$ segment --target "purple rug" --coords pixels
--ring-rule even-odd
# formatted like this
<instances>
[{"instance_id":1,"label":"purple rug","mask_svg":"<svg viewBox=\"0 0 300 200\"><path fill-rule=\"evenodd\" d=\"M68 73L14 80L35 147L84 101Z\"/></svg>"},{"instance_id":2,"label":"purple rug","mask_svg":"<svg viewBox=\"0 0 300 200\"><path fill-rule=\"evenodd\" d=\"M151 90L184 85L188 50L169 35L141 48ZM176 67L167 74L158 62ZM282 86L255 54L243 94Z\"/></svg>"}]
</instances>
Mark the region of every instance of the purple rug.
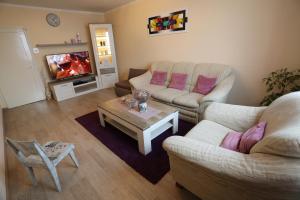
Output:
<instances>
[{"instance_id":1,"label":"purple rug","mask_svg":"<svg viewBox=\"0 0 300 200\"><path fill-rule=\"evenodd\" d=\"M162 147L162 142L168 137L172 135L171 128L153 140L152 141L152 151L146 156L142 155L138 150L138 142L107 123L105 128L101 127L100 125L98 113L97 111L93 112L77 118L76 119L80 124L99 140L113 152L135 170L149 181L154 184L158 182L170 169L169 161L168 156L166 152ZM185 121L179 120L179 130L177 135L185 135L194 125Z\"/></svg>"}]
</instances>

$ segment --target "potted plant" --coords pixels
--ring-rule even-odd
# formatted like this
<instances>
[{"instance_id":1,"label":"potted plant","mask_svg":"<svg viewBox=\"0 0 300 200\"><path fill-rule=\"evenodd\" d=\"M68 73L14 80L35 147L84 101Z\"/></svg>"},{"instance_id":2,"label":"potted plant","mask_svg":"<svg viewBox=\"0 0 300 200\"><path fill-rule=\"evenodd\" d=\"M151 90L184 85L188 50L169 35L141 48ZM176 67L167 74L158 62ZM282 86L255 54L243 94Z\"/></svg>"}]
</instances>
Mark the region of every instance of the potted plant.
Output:
<instances>
[{"instance_id":1,"label":"potted plant","mask_svg":"<svg viewBox=\"0 0 300 200\"><path fill-rule=\"evenodd\" d=\"M284 68L273 72L267 77L263 79L264 84L265 83L267 90L267 96L265 96L261 103L262 106L267 106L273 102L274 100L283 95L292 92L296 91L300 91L300 69L290 71L286 68Z\"/></svg>"}]
</instances>

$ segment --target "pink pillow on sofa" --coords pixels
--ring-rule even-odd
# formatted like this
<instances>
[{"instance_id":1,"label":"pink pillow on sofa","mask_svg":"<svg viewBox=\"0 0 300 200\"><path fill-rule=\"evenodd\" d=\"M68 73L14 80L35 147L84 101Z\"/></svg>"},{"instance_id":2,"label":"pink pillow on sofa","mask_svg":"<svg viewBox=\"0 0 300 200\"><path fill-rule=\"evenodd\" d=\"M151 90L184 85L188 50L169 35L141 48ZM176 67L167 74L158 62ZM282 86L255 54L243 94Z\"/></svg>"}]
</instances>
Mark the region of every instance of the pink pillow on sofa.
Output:
<instances>
[{"instance_id":1,"label":"pink pillow on sofa","mask_svg":"<svg viewBox=\"0 0 300 200\"><path fill-rule=\"evenodd\" d=\"M217 79L218 78L210 78L200 75L199 74L197 81L197 82L194 89L193 88L193 92L199 93L205 95L206 95L212 91L212 90L215 86Z\"/></svg>"},{"instance_id":2,"label":"pink pillow on sofa","mask_svg":"<svg viewBox=\"0 0 300 200\"><path fill-rule=\"evenodd\" d=\"M227 149L239 152L239 144L242 137L242 133L233 131L234 132L229 132L225 137L222 142L220 146Z\"/></svg>"},{"instance_id":3,"label":"pink pillow on sofa","mask_svg":"<svg viewBox=\"0 0 300 200\"><path fill-rule=\"evenodd\" d=\"M186 87L185 86L187 79L187 74L177 73L172 73L171 80L171 81L168 87L170 88L179 89L177 90L182 90Z\"/></svg>"},{"instance_id":4,"label":"pink pillow on sofa","mask_svg":"<svg viewBox=\"0 0 300 200\"><path fill-rule=\"evenodd\" d=\"M150 84L159 85L164 85L167 78L167 72L158 71L154 71L152 77L152 78L150 82Z\"/></svg>"},{"instance_id":5,"label":"pink pillow on sofa","mask_svg":"<svg viewBox=\"0 0 300 200\"><path fill-rule=\"evenodd\" d=\"M263 138L265 130L267 123L265 122L261 122L249 129L243 134L239 145L239 151L242 153L249 153L252 147Z\"/></svg>"}]
</instances>

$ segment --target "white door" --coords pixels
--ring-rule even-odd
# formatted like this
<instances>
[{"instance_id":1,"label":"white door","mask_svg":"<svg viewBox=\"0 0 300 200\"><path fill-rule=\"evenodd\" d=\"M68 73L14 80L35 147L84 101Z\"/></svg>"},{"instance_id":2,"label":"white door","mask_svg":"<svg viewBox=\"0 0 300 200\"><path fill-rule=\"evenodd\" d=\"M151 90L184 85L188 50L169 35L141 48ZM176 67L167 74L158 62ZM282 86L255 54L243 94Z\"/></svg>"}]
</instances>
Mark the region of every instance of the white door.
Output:
<instances>
[{"instance_id":1,"label":"white door","mask_svg":"<svg viewBox=\"0 0 300 200\"><path fill-rule=\"evenodd\" d=\"M41 80L38 72L33 62L31 52L27 42L25 33L22 29L6 30L0 29L0 89L1 93L6 105L2 106L3 107L13 108L14 107L26 104L45 99L44 89L43 89Z\"/></svg>"}]
</instances>

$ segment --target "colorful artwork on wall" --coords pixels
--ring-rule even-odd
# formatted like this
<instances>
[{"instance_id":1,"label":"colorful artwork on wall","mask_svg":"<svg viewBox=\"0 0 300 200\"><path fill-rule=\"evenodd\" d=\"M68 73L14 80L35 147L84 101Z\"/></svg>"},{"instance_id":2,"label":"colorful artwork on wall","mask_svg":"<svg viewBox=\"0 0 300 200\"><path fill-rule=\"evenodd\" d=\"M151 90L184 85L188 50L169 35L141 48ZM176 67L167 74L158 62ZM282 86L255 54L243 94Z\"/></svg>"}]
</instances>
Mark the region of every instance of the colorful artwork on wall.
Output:
<instances>
[{"instance_id":1,"label":"colorful artwork on wall","mask_svg":"<svg viewBox=\"0 0 300 200\"><path fill-rule=\"evenodd\" d=\"M152 17L148 19L148 26L149 34L152 35L166 33L172 33L186 31L186 24L188 21L188 19L186 15L186 10L183 10L179 11L171 13L167 16L161 17L163 16L158 16Z\"/></svg>"}]
</instances>

